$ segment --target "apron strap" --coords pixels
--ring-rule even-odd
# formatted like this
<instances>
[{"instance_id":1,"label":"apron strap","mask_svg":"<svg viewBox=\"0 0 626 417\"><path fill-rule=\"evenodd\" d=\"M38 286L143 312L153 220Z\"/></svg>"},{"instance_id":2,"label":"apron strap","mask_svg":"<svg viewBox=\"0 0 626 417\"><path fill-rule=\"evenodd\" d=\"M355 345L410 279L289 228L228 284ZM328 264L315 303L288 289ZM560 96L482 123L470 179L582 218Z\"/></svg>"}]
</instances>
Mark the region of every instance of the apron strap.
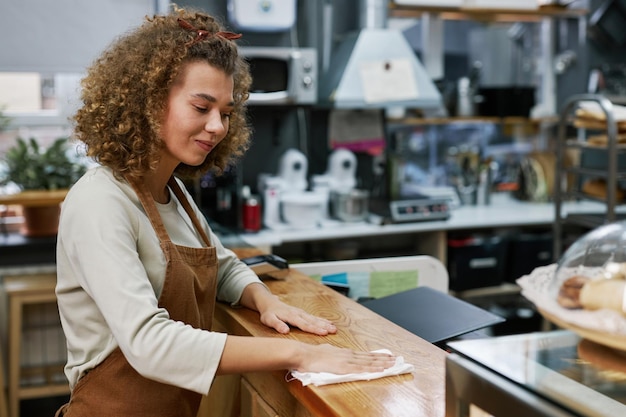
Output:
<instances>
[{"instance_id":1,"label":"apron strap","mask_svg":"<svg viewBox=\"0 0 626 417\"><path fill-rule=\"evenodd\" d=\"M153 198L152 196L144 186L132 178L126 177L126 179L135 191L159 239L160 243L171 242L171 240L166 230Z\"/></svg>"},{"instance_id":2,"label":"apron strap","mask_svg":"<svg viewBox=\"0 0 626 417\"><path fill-rule=\"evenodd\" d=\"M190 218L193 224L201 236L205 243L208 247L212 246L209 238L197 217L188 200L173 175L168 182L168 184L173 191L176 196Z\"/></svg>"},{"instance_id":3,"label":"apron strap","mask_svg":"<svg viewBox=\"0 0 626 417\"><path fill-rule=\"evenodd\" d=\"M158 237L161 242L170 242L171 240L166 230L153 198L146 188L133 179L126 178L135 191ZM211 247L211 241L198 219L188 200L173 175L169 180L168 184L183 207L206 246Z\"/></svg>"}]
</instances>

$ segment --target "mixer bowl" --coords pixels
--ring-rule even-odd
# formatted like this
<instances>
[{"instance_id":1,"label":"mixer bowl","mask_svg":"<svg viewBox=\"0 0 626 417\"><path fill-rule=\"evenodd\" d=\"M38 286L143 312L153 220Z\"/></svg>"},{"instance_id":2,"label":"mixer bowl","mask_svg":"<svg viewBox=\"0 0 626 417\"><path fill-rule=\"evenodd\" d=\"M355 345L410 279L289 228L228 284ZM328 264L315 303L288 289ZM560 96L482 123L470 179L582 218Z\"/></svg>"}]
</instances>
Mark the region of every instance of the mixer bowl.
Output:
<instances>
[{"instance_id":1,"label":"mixer bowl","mask_svg":"<svg viewBox=\"0 0 626 417\"><path fill-rule=\"evenodd\" d=\"M332 191L330 196L331 214L334 218L347 222L356 222L365 220L369 213L368 202L369 198L369 194L367 190L351 189L353 190L341 191Z\"/></svg>"},{"instance_id":2,"label":"mixer bowl","mask_svg":"<svg viewBox=\"0 0 626 417\"><path fill-rule=\"evenodd\" d=\"M296 192L283 194L280 201L282 220L286 223L297 228L310 228L317 227L324 217L326 210L327 199L326 195L322 193L310 192Z\"/></svg>"}]
</instances>

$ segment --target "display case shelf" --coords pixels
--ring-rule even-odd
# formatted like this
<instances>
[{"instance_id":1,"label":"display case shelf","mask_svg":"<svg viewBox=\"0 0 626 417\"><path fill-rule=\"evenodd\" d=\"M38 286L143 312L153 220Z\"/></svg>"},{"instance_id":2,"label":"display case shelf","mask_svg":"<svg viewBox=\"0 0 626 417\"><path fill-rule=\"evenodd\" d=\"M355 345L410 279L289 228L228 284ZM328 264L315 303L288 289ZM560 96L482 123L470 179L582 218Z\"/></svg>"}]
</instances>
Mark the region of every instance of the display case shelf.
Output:
<instances>
[{"instance_id":1,"label":"display case shelf","mask_svg":"<svg viewBox=\"0 0 626 417\"><path fill-rule=\"evenodd\" d=\"M585 168L573 167L563 169L565 172L573 175L577 175L584 176L602 178L608 178L609 174L608 170ZM618 180L626 180L626 172L618 172L614 174ZM571 192L567 194L572 194L576 192Z\"/></svg>"}]
</instances>

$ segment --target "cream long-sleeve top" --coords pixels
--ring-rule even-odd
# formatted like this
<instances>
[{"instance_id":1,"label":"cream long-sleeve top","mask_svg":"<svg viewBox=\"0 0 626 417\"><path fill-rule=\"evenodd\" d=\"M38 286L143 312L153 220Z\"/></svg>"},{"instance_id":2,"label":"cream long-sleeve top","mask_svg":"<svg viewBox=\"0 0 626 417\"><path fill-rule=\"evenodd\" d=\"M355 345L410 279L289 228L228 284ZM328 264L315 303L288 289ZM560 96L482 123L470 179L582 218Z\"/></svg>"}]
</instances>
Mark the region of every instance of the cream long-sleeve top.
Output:
<instances>
[{"instance_id":1,"label":"cream long-sleeve top","mask_svg":"<svg viewBox=\"0 0 626 417\"><path fill-rule=\"evenodd\" d=\"M65 372L72 388L83 375L100 363L119 346L132 367L145 377L205 394L209 391L228 335L198 329L170 319L167 311L157 304L165 276L165 258L154 230L131 186L115 178L110 169L99 166L89 170L70 190L62 206L57 246L57 296L62 325L67 339L68 357ZM211 230L203 215L185 191L196 213L216 250L219 264L217 299L237 304L245 287L261 280L231 252L225 248ZM170 238L175 244L196 247L203 247L203 242L183 208L170 189L170 203L156 205Z\"/></svg>"}]
</instances>

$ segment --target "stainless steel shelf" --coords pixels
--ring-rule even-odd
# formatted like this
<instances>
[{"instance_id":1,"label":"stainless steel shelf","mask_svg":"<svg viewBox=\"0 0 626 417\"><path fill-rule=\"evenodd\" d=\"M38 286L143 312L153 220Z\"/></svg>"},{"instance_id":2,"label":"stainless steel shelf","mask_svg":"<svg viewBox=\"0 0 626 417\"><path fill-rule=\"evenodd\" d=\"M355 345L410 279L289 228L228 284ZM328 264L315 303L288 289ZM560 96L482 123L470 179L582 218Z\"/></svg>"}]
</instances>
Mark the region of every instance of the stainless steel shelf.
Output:
<instances>
[{"instance_id":1,"label":"stainless steel shelf","mask_svg":"<svg viewBox=\"0 0 626 417\"><path fill-rule=\"evenodd\" d=\"M610 173L605 170L580 167L571 167L567 168L564 168L564 172L571 174L590 177L601 178L608 178ZM615 175L618 180L626 180L626 171L624 172L616 172Z\"/></svg>"},{"instance_id":2,"label":"stainless steel shelf","mask_svg":"<svg viewBox=\"0 0 626 417\"><path fill-rule=\"evenodd\" d=\"M389 5L389 16L400 18L415 18L420 17L424 14L436 14L445 20L474 20L496 22L534 22L539 21L544 18L577 18L586 16L589 11L585 9L579 9L556 6L547 6L534 9L501 9L470 7L445 7L425 6L403 5L398 4L392 1Z\"/></svg>"},{"instance_id":3,"label":"stainless steel shelf","mask_svg":"<svg viewBox=\"0 0 626 417\"><path fill-rule=\"evenodd\" d=\"M626 146L618 145L617 140L618 126L612 110L612 103L606 96L595 94L579 94L571 97L566 103L560 115L559 130L557 145L557 161L554 192L555 211L554 232L554 255L557 259L563 251L564 229L567 225L579 226L592 229L614 221L621 220L622 215L615 213L618 205L617 192L618 180L626 179L626 172L620 172L618 168L618 156L626 151ZM602 148L585 142L587 129L580 128L581 136L575 140L566 138L567 128L573 124L572 114L582 101L590 101L598 104L606 120L605 129L607 136L607 146ZM565 152L567 148L590 149L602 151L602 157L607 160L603 168L591 168L578 165L566 167ZM605 204L605 209L602 213L569 215L563 216L562 209L563 201L573 197L577 199L597 201ZM603 178L606 182L606 199L587 195L578 189L581 177ZM571 182L572 190L565 189L564 185L568 177Z\"/></svg>"}]
</instances>

